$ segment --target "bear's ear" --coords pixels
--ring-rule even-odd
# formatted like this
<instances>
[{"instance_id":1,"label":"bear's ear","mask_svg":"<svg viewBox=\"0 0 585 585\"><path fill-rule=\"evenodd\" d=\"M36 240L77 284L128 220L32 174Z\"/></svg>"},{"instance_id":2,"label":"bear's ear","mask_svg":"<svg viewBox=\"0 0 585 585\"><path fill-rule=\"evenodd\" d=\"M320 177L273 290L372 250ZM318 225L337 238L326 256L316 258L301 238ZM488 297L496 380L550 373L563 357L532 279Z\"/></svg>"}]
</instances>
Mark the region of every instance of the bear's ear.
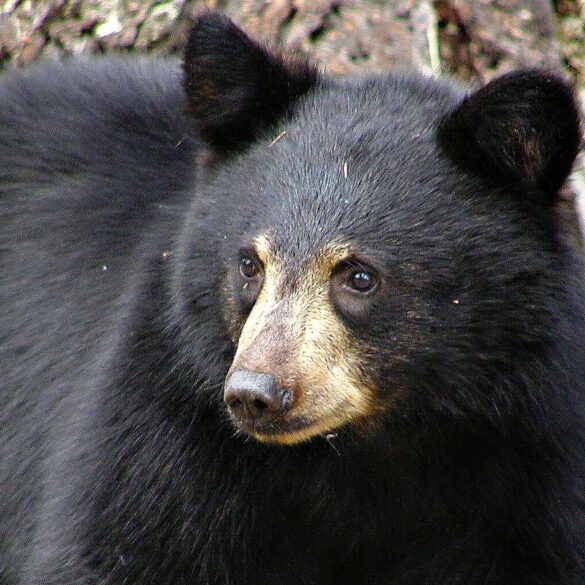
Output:
<instances>
[{"instance_id":1,"label":"bear's ear","mask_svg":"<svg viewBox=\"0 0 585 585\"><path fill-rule=\"evenodd\" d=\"M208 143L217 151L228 151L244 146L277 121L297 98L308 92L318 81L317 71L304 61L286 59L269 51L251 39L239 28L227 18L217 13L208 12L200 15L191 29L184 58L184 76L189 112L194 120L201 138Z\"/></svg>"},{"instance_id":2,"label":"bear's ear","mask_svg":"<svg viewBox=\"0 0 585 585\"><path fill-rule=\"evenodd\" d=\"M475 172L518 185L522 188L543 194L547 202L554 202L558 191L570 172L580 144L579 114L571 88L556 75L536 70L522 70L496 79L468 97L451 113L443 121L439 130L439 139L443 146L458 163Z\"/></svg>"}]
</instances>

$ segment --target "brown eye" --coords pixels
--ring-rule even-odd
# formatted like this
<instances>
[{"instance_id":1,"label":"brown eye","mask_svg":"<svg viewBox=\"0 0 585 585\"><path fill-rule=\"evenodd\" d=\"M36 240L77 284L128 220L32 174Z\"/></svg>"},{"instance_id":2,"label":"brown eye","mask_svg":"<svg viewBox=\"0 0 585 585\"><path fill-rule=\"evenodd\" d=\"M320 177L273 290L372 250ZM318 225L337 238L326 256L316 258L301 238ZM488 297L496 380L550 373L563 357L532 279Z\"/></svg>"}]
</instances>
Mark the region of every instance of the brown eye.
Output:
<instances>
[{"instance_id":1,"label":"brown eye","mask_svg":"<svg viewBox=\"0 0 585 585\"><path fill-rule=\"evenodd\" d=\"M334 305L341 314L349 317L358 318L366 314L373 306L372 301L382 284L382 280L377 271L364 262L355 257L339 263L333 271L330 283L330 292Z\"/></svg>"},{"instance_id":2,"label":"brown eye","mask_svg":"<svg viewBox=\"0 0 585 585\"><path fill-rule=\"evenodd\" d=\"M239 277L236 282L236 298L243 314L248 313L254 305L263 284L263 279L264 273L262 264L253 251L248 249L240 250L240 259L238 265Z\"/></svg>"},{"instance_id":3,"label":"brown eye","mask_svg":"<svg viewBox=\"0 0 585 585\"><path fill-rule=\"evenodd\" d=\"M252 279L256 277L259 273L259 269L257 264L252 258L248 257L244 257L240 259L239 267L240 273L243 278L248 279Z\"/></svg>"},{"instance_id":4,"label":"brown eye","mask_svg":"<svg viewBox=\"0 0 585 585\"><path fill-rule=\"evenodd\" d=\"M362 269L360 269L352 272L349 277L347 286L357 292L364 294L373 291L377 285L377 279L373 273Z\"/></svg>"},{"instance_id":5,"label":"brown eye","mask_svg":"<svg viewBox=\"0 0 585 585\"><path fill-rule=\"evenodd\" d=\"M363 295L367 295L373 293L378 287L379 280L375 272L361 265L356 266L356 265L349 262L343 272L344 278L343 288L352 294Z\"/></svg>"}]
</instances>

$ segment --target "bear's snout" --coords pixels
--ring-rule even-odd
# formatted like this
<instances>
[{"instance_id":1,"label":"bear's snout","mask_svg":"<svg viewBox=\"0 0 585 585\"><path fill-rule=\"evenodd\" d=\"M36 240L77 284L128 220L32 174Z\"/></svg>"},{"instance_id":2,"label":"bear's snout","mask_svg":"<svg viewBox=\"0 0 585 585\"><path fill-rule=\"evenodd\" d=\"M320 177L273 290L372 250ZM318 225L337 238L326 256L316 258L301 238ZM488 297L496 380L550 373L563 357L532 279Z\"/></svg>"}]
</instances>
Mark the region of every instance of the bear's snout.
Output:
<instances>
[{"instance_id":1,"label":"bear's snout","mask_svg":"<svg viewBox=\"0 0 585 585\"><path fill-rule=\"evenodd\" d=\"M237 369L231 374L226 383L224 391L224 400L230 413L237 422L247 426L260 426L271 422L274 418L288 409L292 401L288 391L280 387L276 378L272 374L242 369Z\"/></svg>"}]
</instances>

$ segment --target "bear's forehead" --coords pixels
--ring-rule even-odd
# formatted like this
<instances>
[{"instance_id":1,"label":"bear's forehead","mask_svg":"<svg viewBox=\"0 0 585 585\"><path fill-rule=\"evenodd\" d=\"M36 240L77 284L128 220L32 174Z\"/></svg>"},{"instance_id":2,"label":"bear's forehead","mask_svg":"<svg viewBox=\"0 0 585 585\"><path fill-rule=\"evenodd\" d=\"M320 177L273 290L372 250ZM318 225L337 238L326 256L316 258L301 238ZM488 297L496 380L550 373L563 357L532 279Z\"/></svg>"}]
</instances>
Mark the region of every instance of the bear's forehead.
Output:
<instances>
[{"instance_id":1,"label":"bear's forehead","mask_svg":"<svg viewBox=\"0 0 585 585\"><path fill-rule=\"evenodd\" d=\"M437 124L463 98L463 93L455 87L422 77L398 74L328 85L315 90L300 100L285 127L289 131L295 130L297 125L301 127L308 140L316 143L331 136L342 144L350 144L365 137L375 138L385 144L395 135L401 139L417 132L422 133L428 130L434 130Z\"/></svg>"},{"instance_id":2,"label":"bear's forehead","mask_svg":"<svg viewBox=\"0 0 585 585\"><path fill-rule=\"evenodd\" d=\"M249 223L244 236L252 238L260 234L268 236L274 248L290 262L299 264L332 245L350 245L353 250L390 250L394 236L404 244L405 238L399 235L413 228L419 237L427 231L434 233L446 208L445 201L437 202L453 188L448 184L450 164L442 157L436 142L436 128L442 116L454 103L453 91L438 92L430 82L406 77L319 89L302 101L289 119L274 129L238 161L236 170L229 168L229 191L234 199L245 198L243 222ZM429 210L438 206L437 213Z\"/></svg>"},{"instance_id":3,"label":"bear's forehead","mask_svg":"<svg viewBox=\"0 0 585 585\"><path fill-rule=\"evenodd\" d=\"M331 192L351 200L352 195L362 198L362 191L380 186L387 189L397 181L415 182L423 180L437 168L436 132L440 121L456 101L452 91L440 91L429 81L406 77L380 79L318 89L301 100L291 115L255 146L251 155L243 159L244 172L258 170L261 186L268 192L280 190L300 199L299 203L310 206L312 201L326 200Z\"/></svg>"}]
</instances>

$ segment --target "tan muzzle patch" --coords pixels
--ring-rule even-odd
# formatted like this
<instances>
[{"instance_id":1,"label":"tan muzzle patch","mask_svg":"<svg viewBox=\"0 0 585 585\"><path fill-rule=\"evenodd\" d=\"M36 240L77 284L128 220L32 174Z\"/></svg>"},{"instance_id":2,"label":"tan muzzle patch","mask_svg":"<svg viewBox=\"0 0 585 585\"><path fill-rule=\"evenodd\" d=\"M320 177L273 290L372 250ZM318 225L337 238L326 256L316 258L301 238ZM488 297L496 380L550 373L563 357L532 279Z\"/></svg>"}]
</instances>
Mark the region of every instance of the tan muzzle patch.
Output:
<instances>
[{"instance_id":1,"label":"tan muzzle patch","mask_svg":"<svg viewBox=\"0 0 585 585\"><path fill-rule=\"evenodd\" d=\"M301 273L294 275L294 286L287 283L284 263L272 252L267 238L259 237L254 242L257 253L264 266L264 281L259 295L241 331L236 354L229 374L239 368L272 374L282 388L286 388L292 395L292 408L285 413L276 430L269 433L251 432L258 440L284 444L293 444L331 431L352 421L366 416L373 411L373 390L364 378L360 348L336 314L330 299L330 279L334 267L348 256L348 248L344 246L330 246L305 262Z\"/></svg>"}]
</instances>

